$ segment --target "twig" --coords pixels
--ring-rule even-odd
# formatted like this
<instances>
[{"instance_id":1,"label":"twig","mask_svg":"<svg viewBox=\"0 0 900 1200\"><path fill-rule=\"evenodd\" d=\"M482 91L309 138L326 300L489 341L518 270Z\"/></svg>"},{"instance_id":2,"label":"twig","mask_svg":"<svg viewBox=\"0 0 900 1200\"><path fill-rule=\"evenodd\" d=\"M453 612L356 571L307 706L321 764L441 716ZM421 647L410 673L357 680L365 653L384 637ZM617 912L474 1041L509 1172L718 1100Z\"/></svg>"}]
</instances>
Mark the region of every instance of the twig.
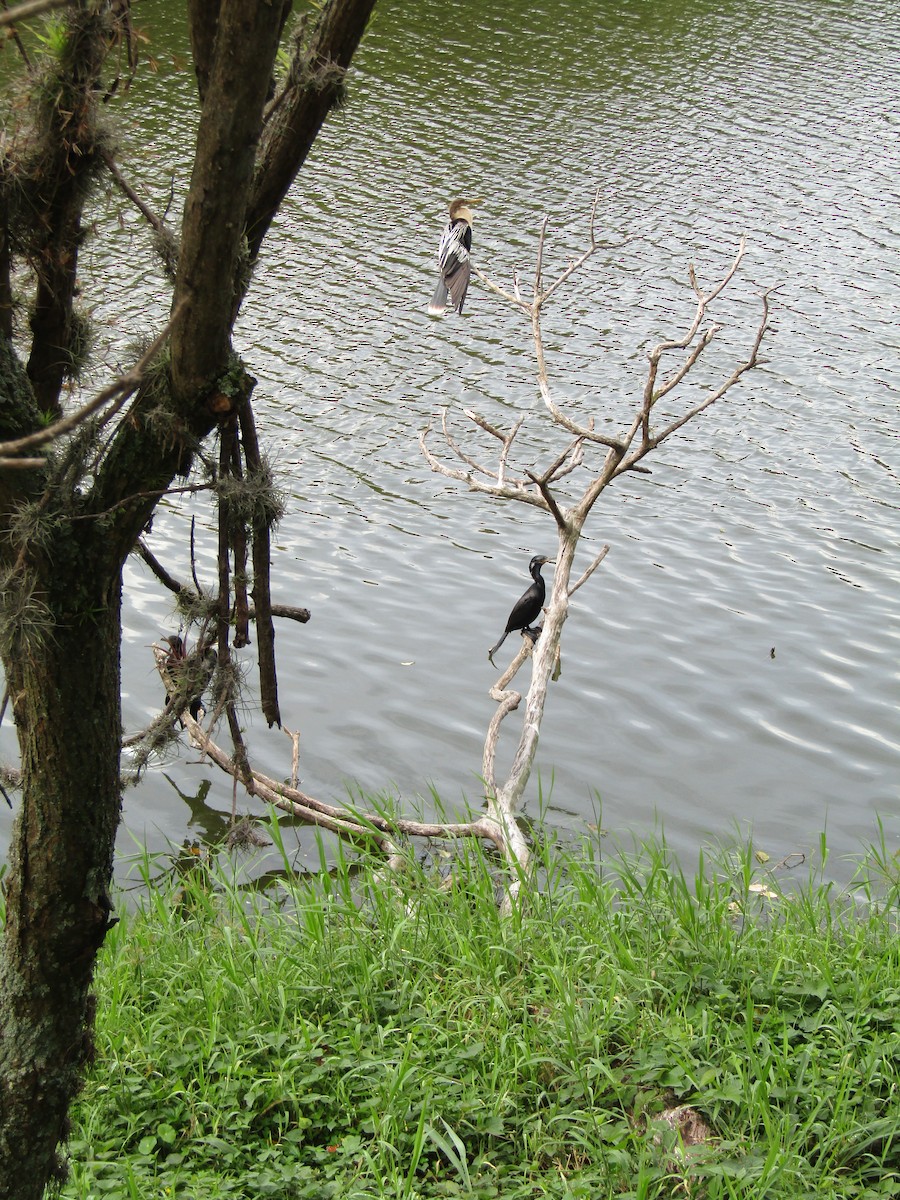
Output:
<instances>
[{"instance_id":1,"label":"twig","mask_svg":"<svg viewBox=\"0 0 900 1200\"><path fill-rule=\"evenodd\" d=\"M161 235L173 236L171 231L163 219L145 204L124 177L119 169L111 152L103 151L102 156L113 179L122 192L140 212L155 231Z\"/></svg>"},{"instance_id":2,"label":"twig","mask_svg":"<svg viewBox=\"0 0 900 1200\"><path fill-rule=\"evenodd\" d=\"M565 531L569 528L567 519L560 509L555 498L549 488L546 474L539 477L526 468L525 473L539 489L545 500L560 530Z\"/></svg>"},{"instance_id":3,"label":"twig","mask_svg":"<svg viewBox=\"0 0 900 1200\"><path fill-rule=\"evenodd\" d=\"M476 266L473 262L471 268L472 273L491 291L525 311L530 310L530 304L520 296L517 277L516 280L514 293L509 292L498 285Z\"/></svg>"},{"instance_id":4,"label":"twig","mask_svg":"<svg viewBox=\"0 0 900 1200\"><path fill-rule=\"evenodd\" d=\"M137 542L136 551L159 581L169 590L177 595L182 594L198 600L203 596L186 584L173 577L154 555L142 539ZM302 623L308 623L311 618L310 610L306 608L281 604L272 604L271 609L272 615ZM250 620L256 620L256 607L251 605L249 611Z\"/></svg>"},{"instance_id":5,"label":"twig","mask_svg":"<svg viewBox=\"0 0 900 1200\"><path fill-rule=\"evenodd\" d=\"M26 67L30 69L32 64L22 41L17 30L13 29L12 36L22 59ZM7 0L2 0L2 7L4 14L8 14L9 10ZM11 20L16 18L10 16Z\"/></svg>"},{"instance_id":6,"label":"twig","mask_svg":"<svg viewBox=\"0 0 900 1200\"><path fill-rule=\"evenodd\" d=\"M165 488L139 492L135 492L106 509L101 511L74 515L69 518L73 521L94 520L108 515L136 500L155 497L159 498L187 494L193 494L215 489L215 483L208 483Z\"/></svg>"},{"instance_id":7,"label":"twig","mask_svg":"<svg viewBox=\"0 0 900 1200\"><path fill-rule=\"evenodd\" d=\"M143 540L139 539L136 545L136 552L147 565L158 580L167 588L175 594L190 594L191 589L174 578L155 556Z\"/></svg>"},{"instance_id":8,"label":"twig","mask_svg":"<svg viewBox=\"0 0 900 1200\"><path fill-rule=\"evenodd\" d=\"M459 459L475 471L494 479L494 474L463 451L450 432L446 408L441 415L443 433L447 443ZM496 436L502 437L499 431L495 430L485 422L485 426Z\"/></svg>"},{"instance_id":9,"label":"twig","mask_svg":"<svg viewBox=\"0 0 900 1200\"><path fill-rule=\"evenodd\" d=\"M166 340L186 301L182 301L173 312L162 331L133 367L77 411L45 428L18 439L0 443L0 455L13 454L43 445L69 432L84 422L98 410L111 401L116 401L104 416L104 422L117 412L142 381L145 370Z\"/></svg>"},{"instance_id":10,"label":"twig","mask_svg":"<svg viewBox=\"0 0 900 1200\"><path fill-rule=\"evenodd\" d=\"M577 582L568 589L568 594L570 598L590 577L599 566L610 550L610 546L606 543L599 553L577 581Z\"/></svg>"},{"instance_id":11,"label":"twig","mask_svg":"<svg viewBox=\"0 0 900 1200\"><path fill-rule=\"evenodd\" d=\"M761 293L762 315L748 357L736 367L729 377L718 387L656 434L644 433L639 447L622 460L614 472L614 478L629 470L639 469L633 465L649 451L653 449L724 396L745 373L758 365L760 348L766 333L769 329L770 299L780 284ZM679 343L663 343L660 347L677 349L684 347ZM644 427L645 405L639 420ZM721 285L715 289L716 296L721 290ZM727 277L733 276L734 266Z\"/></svg>"},{"instance_id":12,"label":"twig","mask_svg":"<svg viewBox=\"0 0 900 1200\"><path fill-rule=\"evenodd\" d=\"M21 469L37 469L46 467L48 461L43 458L33 458L0 458L0 470Z\"/></svg>"},{"instance_id":13,"label":"twig","mask_svg":"<svg viewBox=\"0 0 900 1200\"><path fill-rule=\"evenodd\" d=\"M596 190L590 216L590 240L588 248L583 252L579 258L570 263L547 289L537 294L537 302L542 306L564 282L573 274L580 269L597 250L600 244L597 240L595 229L596 213L600 198L600 189ZM539 255L542 256L542 247L544 232L542 228L541 241Z\"/></svg>"},{"instance_id":14,"label":"twig","mask_svg":"<svg viewBox=\"0 0 900 1200\"><path fill-rule=\"evenodd\" d=\"M547 511L549 511L545 498L531 488L515 482L485 482L479 479L471 472L452 467L438 459L427 444L427 438L432 429L426 428L420 436L420 447L428 463L435 472L464 483L472 490L503 499L515 499Z\"/></svg>"},{"instance_id":15,"label":"twig","mask_svg":"<svg viewBox=\"0 0 900 1200\"><path fill-rule=\"evenodd\" d=\"M299 781L299 749L300 733L289 730L286 726L282 726L283 732L291 739L292 743L291 780L291 788L297 789Z\"/></svg>"},{"instance_id":16,"label":"twig","mask_svg":"<svg viewBox=\"0 0 900 1200\"><path fill-rule=\"evenodd\" d=\"M53 9L68 6L73 0L26 0L14 8L0 13L0 27L19 21L27 19Z\"/></svg>"}]
</instances>

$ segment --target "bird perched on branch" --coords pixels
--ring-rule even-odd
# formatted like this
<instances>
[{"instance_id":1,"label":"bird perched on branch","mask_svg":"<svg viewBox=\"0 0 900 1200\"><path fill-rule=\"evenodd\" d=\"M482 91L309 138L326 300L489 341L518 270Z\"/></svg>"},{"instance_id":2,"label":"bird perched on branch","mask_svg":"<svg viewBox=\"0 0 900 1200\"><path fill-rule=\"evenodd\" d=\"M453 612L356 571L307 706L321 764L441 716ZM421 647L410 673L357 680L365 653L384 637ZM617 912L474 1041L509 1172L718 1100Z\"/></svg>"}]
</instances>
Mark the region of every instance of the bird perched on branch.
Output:
<instances>
[{"instance_id":1,"label":"bird perched on branch","mask_svg":"<svg viewBox=\"0 0 900 1200\"><path fill-rule=\"evenodd\" d=\"M211 642L202 643L192 652L188 653L183 637L172 634L161 639L170 646L165 658L165 666L178 690L175 695L167 694L166 699L167 706L181 699L195 721L199 720L203 707L202 702L203 694L211 680L217 664L217 653Z\"/></svg>"},{"instance_id":2,"label":"bird perched on branch","mask_svg":"<svg viewBox=\"0 0 900 1200\"><path fill-rule=\"evenodd\" d=\"M443 316L448 309L448 296L450 310L462 313L470 277L473 215L472 207L476 202L459 198L452 201L449 210L449 220L441 238L437 256L440 276L428 310L430 315Z\"/></svg>"},{"instance_id":3,"label":"bird perched on branch","mask_svg":"<svg viewBox=\"0 0 900 1200\"><path fill-rule=\"evenodd\" d=\"M555 561L543 556L535 556L530 560L529 569L533 582L517 601L510 614L504 632L498 641L488 652L488 658L494 666L493 655L500 647L510 632L520 630L534 641L541 630L531 628L532 623L539 615L544 603L546 592L545 582L541 574L542 565Z\"/></svg>"}]
</instances>

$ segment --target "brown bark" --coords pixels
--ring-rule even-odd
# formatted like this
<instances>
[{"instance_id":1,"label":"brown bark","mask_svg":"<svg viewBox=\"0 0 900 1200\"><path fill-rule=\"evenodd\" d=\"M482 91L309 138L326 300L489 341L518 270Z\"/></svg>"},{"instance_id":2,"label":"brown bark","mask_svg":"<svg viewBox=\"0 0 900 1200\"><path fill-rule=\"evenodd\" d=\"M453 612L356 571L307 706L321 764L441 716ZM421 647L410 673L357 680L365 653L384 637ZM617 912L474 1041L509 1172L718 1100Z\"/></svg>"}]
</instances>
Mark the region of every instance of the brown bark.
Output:
<instances>
[{"instance_id":1,"label":"brown bark","mask_svg":"<svg viewBox=\"0 0 900 1200\"><path fill-rule=\"evenodd\" d=\"M11 282L11 258L9 244L6 204L0 210L0 335L8 341L12 339L13 329L13 296Z\"/></svg>"},{"instance_id":2,"label":"brown bark","mask_svg":"<svg viewBox=\"0 0 900 1200\"><path fill-rule=\"evenodd\" d=\"M345 73L359 44L376 0L345 0L325 5L314 28L307 48L297 54L288 79L274 100L258 154L253 190L247 215L247 234L251 262L255 261L266 232L311 148L328 113L343 98Z\"/></svg>"},{"instance_id":3,"label":"brown bark","mask_svg":"<svg viewBox=\"0 0 900 1200\"><path fill-rule=\"evenodd\" d=\"M46 148L30 200L36 209L38 236L30 254L38 282L31 319L32 343L27 369L38 405L45 413L60 414L60 390L72 363L72 309L77 286L78 253L82 238L82 214L87 192L86 182L94 169L97 150L97 134L95 117L97 86L108 47L103 13L90 13L80 5L70 19L70 33L67 48L60 61L54 103L44 109L43 143Z\"/></svg>"},{"instance_id":4,"label":"brown bark","mask_svg":"<svg viewBox=\"0 0 900 1200\"><path fill-rule=\"evenodd\" d=\"M255 608L261 708L269 726L276 724L281 728L281 717L278 696L275 651L275 634L270 589L270 527L265 515L257 509L252 521L253 595ZM240 421L248 469L251 474L262 471L262 462L252 409L248 402L240 411Z\"/></svg>"},{"instance_id":5,"label":"brown bark","mask_svg":"<svg viewBox=\"0 0 900 1200\"><path fill-rule=\"evenodd\" d=\"M188 0L187 7L191 48L199 96L201 103L205 100L213 59L221 0Z\"/></svg>"},{"instance_id":6,"label":"brown bark","mask_svg":"<svg viewBox=\"0 0 900 1200\"><path fill-rule=\"evenodd\" d=\"M6 902L7 917L0 968L0 1200L39 1200L56 1166L56 1146L67 1130L67 1111L92 1052L93 1005L89 990L95 959L111 919L108 886L112 871L114 839L120 813L118 737L120 722L119 642L120 633L118 580L107 589L91 590L76 607L57 608L54 635L40 648L21 647L4 658L22 755L23 797L12 840ZM93 575L79 548L69 546L70 559L82 580Z\"/></svg>"},{"instance_id":7,"label":"brown bark","mask_svg":"<svg viewBox=\"0 0 900 1200\"><path fill-rule=\"evenodd\" d=\"M240 257L244 249L245 215L266 98L284 15L284 4L247 4L245 0L223 0L220 8L214 55L197 137L197 150L184 215L182 243L173 307L186 302L172 332L172 383L177 401L195 405L198 396L204 396L228 366L234 301L238 286Z\"/></svg>"}]
</instances>

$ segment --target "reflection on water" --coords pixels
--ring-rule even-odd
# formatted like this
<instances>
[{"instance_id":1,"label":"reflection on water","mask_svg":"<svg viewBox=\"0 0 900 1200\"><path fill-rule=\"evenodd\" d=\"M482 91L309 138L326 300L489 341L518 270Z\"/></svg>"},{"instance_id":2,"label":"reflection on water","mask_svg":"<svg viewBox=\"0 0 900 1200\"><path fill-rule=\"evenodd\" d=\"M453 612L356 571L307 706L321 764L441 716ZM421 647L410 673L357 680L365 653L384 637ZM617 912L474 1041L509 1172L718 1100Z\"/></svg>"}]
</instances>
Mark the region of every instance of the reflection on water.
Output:
<instances>
[{"instance_id":1,"label":"reflection on water","mask_svg":"<svg viewBox=\"0 0 900 1200\"><path fill-rule=\"evenodd\" d=\"M591 819L624 836L662 820L676 850L752 825L773 854L810 846L826 823L833 851L847 852L872 835L876 811L898 837L900 587L896 365L898 301L896 36L879 5L592 3L424 3L379 8L345 109L331 121L272 235L238 338L258 385L259 418L291 496L274 553L274 598L312 608L311 624L278 629L285 723L300 730L303 786L328 798L356 785L425 796L432 781L448 804L478 799L481 740L492 710L486 649L522 587L530 555L555 552L553 522L523 508L497 507L430 474L418 448L419 433L443 407L475 407L500 424L528 412L522 443L539 463L561 447L539 408L527 332L520 317L474 283L464 319L427 320L435 246L451 194L481 194L474 239L480 265L505 283L531 266L540 218L550 212L549 271L583 249L590 200L599 186L604 240L610 243L560 295L545 324L551 375L563 401L603 422L622 419L641 391L647 344L684 330L694 311L685 271L693 260L704 283L719 275L746 234L747 265L726 304L708 378L722 371L752 336L760 288L783 284L769 363L664 450L649 476L628 480L602 497L583 561L607 540L613 552L575 602L539 751L540 786L549 821L569 830ZM172 2L142 5L162 71L136 88L132 103L141 153L139 182L163 208L172 172L180 189L187 165L172 159L170 128L189 121L190 78L166 65L187 46ZM126 212L117 238L131 276L92 248L97 315L114 321L106 364L119 362L136 327L146 330L167 305L138 220ZM168 600L138 563L128 567L125 716L129 729L144 724L161 699L147 646L172 620ZM158 772L126 801L127 822L152 842L181 840L191 817ZM152 546L186 576L189 507L172 505L155 522ZM288 770L290 743L247 714L249 742L274 775ZM165 769L190 794L201 770L185 755ZM197 554L201 577L214 580L212 536ZM230 788L215 778L216 808L230 810Z\"/></svg>"}]
</instances>

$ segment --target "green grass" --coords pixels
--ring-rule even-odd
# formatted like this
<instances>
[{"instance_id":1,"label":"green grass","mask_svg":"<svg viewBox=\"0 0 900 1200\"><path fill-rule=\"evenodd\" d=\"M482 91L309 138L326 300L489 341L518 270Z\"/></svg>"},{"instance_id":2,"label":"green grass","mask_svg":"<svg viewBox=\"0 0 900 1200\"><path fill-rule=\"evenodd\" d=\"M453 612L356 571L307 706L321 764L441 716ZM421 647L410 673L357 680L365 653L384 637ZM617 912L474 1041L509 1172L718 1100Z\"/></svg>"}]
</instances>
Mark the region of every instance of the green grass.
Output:
<instances>
[{"instance_id":1,"label":"green grass","mask_svg":"<svg viewBox=\"0 0 900 1200\"><path fill-rule=\"evenodd\" d=\"M478 847L463 846L449 888L414 862L405 876L383 880L374 869L342 863L316 885L284 885L276 896L243 891L201 868L178 887L155 887L108 937L98 977L97 1065L74 1113L68 1197L483 1197L855 1197L900 1196L900 954L897 865L883 850L861 862L855 893L839 897L817 876L774 898L751 890L755 879L778 891L749 848L702 860L696 878L686 880L662 843L599 865L596 846L545 849L540 883L523 912L504 920L496 912L496 869ZM653 1117L675 1102L692 1105L714 1132L707 1144L685 1152Z\"/></svg>"}]
</instances>

